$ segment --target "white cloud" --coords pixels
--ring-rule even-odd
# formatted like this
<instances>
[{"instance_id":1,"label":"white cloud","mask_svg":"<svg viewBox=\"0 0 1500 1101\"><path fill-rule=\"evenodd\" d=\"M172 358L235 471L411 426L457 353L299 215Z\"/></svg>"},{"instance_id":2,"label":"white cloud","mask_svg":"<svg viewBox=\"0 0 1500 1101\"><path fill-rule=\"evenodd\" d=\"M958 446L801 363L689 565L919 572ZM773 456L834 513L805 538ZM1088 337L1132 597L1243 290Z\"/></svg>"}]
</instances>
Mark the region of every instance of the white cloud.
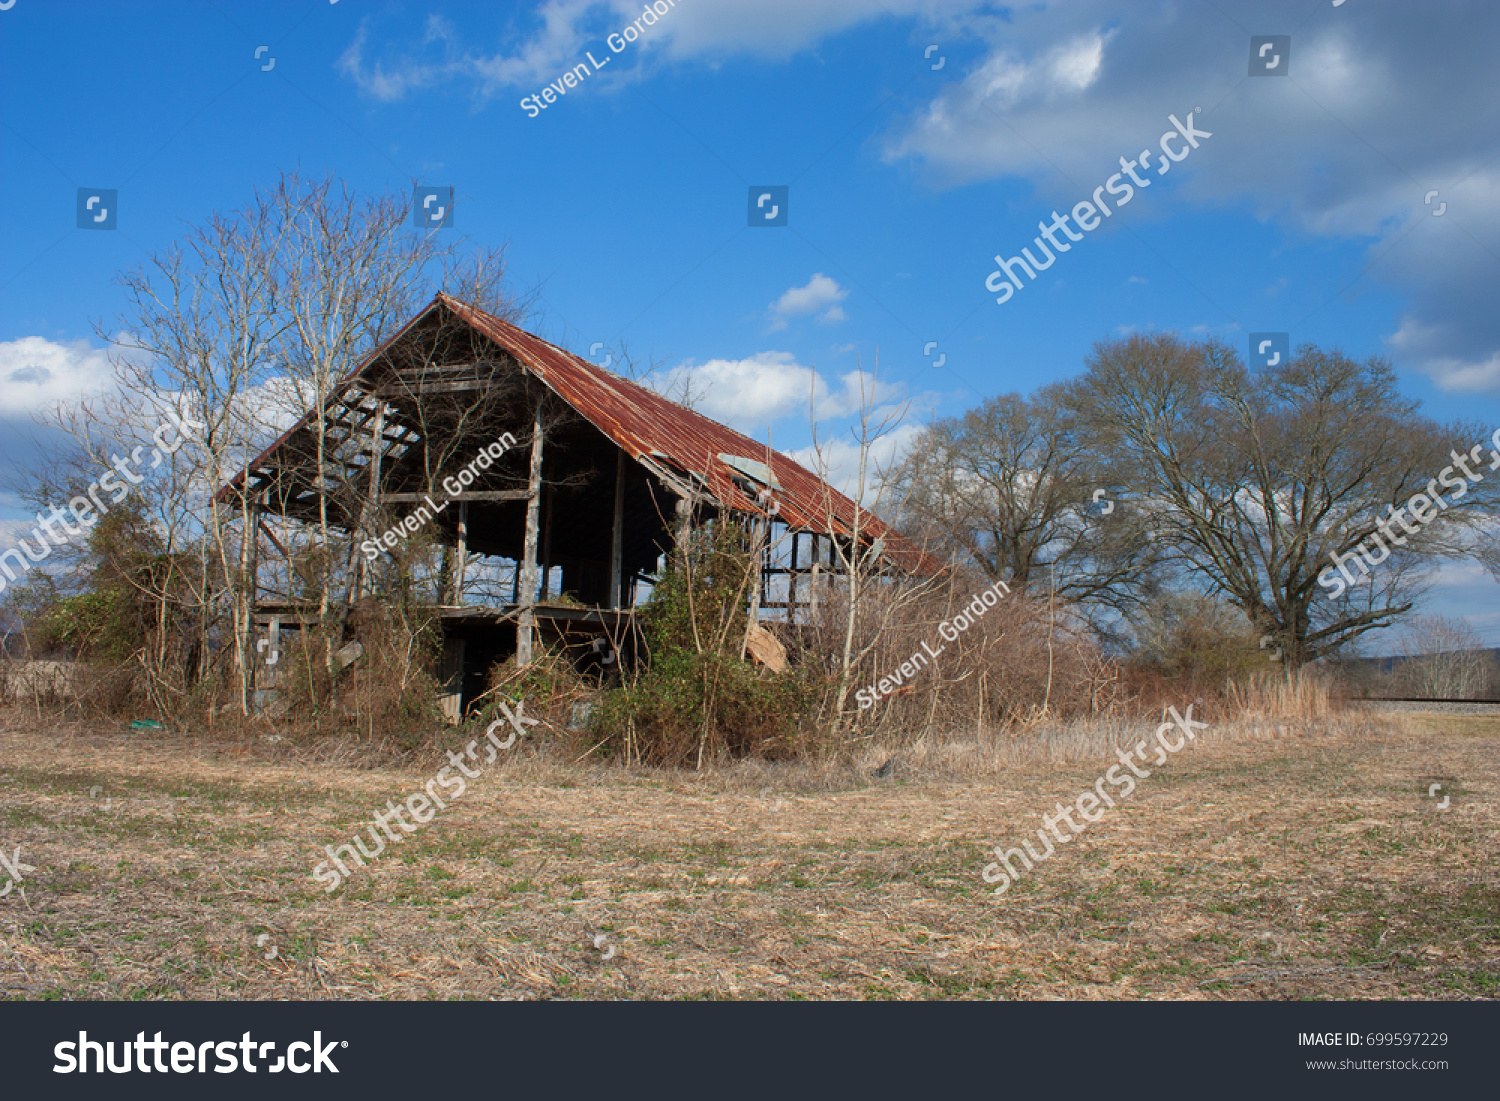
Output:
<instances>
[{"instance_id":1,"label":"white cloud","mask_svg":"<svg viewBox=\"0 0 1500 1101\"><path fill-rule=\"evenodd\" d=\"M1450 391L1500 391L1500 350L1485 357L1469 360L1462 357L1442 354L1442 350L1458 342L1462 336L1442 326L1426 324L1407 314L1397 331L1385 340L1387 344L1397 355L1404 355L1422 362L1424 371L1432 377L1442 389Z\"/></svg>"},{"instance_id":2,"label":"white cloud","mask_svg":"<svg viewBox=\"0 0 1500 1101\"><path fill-rule=\"evenodd\" d=\"M692 406L702 414L752 436L761 437L772 423L794 416L804 424L808 421L810 400L815 419L843 418L859 412L865 399L877 407L899 400L905 389L901 384L881 382L858 370L845 373L834 384L811 368L798 364L792 353L767 351L740 360L714 359L703 364L681 364L650 381L659 392L670 394L690 393Z\"/></svg>"},{"instance_id":3,"label":"white cloud","mask_svg":"<svg viewBox=\"0 0 1500 1101\"><path fill-rule=\"evenodd\" d=\"M847 316L839 304L848 296L849 292L834 280L820 272L814 274L806 285L789 289L771 306L772 332L786 329L789 318L807 316L822 311L819 320L825 323L836 323L846 320Z\"/></svg>"},{"instance_id":4,"label":"white cloud","mask_svg":"<svg viewBox=\"0 0 1500 1101\"><path fill-rule=\"evenodd\" d=\"M1002 49L983 62L969 82L969 88L993 108L1010 110L1025 102L1050 102L1084 92L1098 80L1107 35L1098 31L1092 31L1070 41L1054 46L1029 62L1015 50Z\"/></svg>"},{"instance_id":5,"label":"white cloud","mask_svg":"<svg viewBox=\"0 0 1500 1101\"><path fill-rule=\"evenodd\" d=\"M85 339L64 344L33 336L0 343L0 419L28 417L61 401L72 401L113 388L113 373L105 352L94 348Z\"/></svg>"},{"instance_id":6,"label":"white cloud","mask_svg":"<svg viewBox=\"0 0 1500 1101\"><path fill-rule=\"evenodd\" d=\"M338 61L338 70L367 94L387 102L399 101L412 91L458 82L469 86L478 98L487 99L516 90L535 92L584 61L590 50L610 67L597 70L596 82L609 85L638 72L653 50L660 52L670 42L672 18L662 18L631 46L632 58L611 52L604 44L608 35L641 18L645 5L628 0L547 0L538 7L525 30L511 29L507 36L514 45L497 52L487 52L485 42L466 47L460 42L463 31L450 21L430 14L419 45L409 45L409 37L398 30L385 36L384 43L371 47L373 15L363 19L353 41Z\"/></svg>"}]
</instances>

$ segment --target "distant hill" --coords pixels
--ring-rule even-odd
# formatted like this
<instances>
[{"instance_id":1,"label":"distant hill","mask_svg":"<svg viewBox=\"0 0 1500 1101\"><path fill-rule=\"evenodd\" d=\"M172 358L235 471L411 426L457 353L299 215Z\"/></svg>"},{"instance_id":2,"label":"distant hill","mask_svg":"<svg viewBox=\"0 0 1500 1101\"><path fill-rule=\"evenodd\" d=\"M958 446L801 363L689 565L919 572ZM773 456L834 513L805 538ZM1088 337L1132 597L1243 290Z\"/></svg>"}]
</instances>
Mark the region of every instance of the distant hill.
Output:
<instances>
[{"instance_id":1,"label":"distant hill","mask_svg":"<svg viewBox=\"0 0 1500 1101\"><path fill-rule=\"evenodd\" d=\"M1434 655L1419 655L1412 657L1401 655L1390 655L1386 656L1341 658L1332 660L1331 665L1364 666L1383 674L1388 674L1396 671L1408 661ZM1491 661L1500 661L1500 646L1480 651L1491 656Z\"/></svg>"}]
</instances>

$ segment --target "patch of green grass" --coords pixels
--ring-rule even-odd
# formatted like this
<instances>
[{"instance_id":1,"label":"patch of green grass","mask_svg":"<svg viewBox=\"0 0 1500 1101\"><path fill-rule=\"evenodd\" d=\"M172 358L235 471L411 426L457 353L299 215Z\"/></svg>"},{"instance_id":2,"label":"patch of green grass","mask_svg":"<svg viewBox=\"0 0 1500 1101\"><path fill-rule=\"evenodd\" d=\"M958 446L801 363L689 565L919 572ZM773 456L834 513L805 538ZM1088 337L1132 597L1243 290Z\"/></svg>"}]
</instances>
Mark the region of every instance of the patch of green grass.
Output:
<instances>
[{"instance_id":1,"label":"patch of green grass","mask_svg":"<svg viewBox=\"0 0 1500 1101\"><path fill-rule=\"evenodd\" d=\"M33 825L56 825L55 819L43 814L28 807L14 806L0 808L0 822L7 826L18 828Z\"/></svg>"}]
</instances>

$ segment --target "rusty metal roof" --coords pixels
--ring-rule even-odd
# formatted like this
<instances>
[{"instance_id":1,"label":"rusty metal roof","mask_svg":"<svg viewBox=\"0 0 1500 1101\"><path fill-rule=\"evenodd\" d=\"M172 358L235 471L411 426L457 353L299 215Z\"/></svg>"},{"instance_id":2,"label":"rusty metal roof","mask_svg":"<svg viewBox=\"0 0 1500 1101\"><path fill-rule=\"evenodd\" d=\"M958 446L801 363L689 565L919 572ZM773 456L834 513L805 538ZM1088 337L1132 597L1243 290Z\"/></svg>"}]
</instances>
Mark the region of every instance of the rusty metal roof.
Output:
<instances>
[{"instance_id":1,"label":"rusty metal roof","mask_svg":"<svg viewBox=\"0 0 1500 1101\"><path fill-rule=\"evenodd\" d=\"M848 537L855 523L856 504L790 458L622 376L594 364L490 314L442 293L394 338L375 351L334 390L337 394L356 382L401 337L438 310L447 311L511 355L524 368L630 456L668 484L696 489L730 511L756 515L770 513L794 530ZM865 509L858 510L861 542L880 543L885 557L900 568L927 574L939 571L941 565ZM264 465L297 428L284 435L225 488L242 485L246 474ZM771 486L758 486L756 474L760 466L770 467ZM311 411L297 427L301 428L315 416Z\"/></svg>"}]
</instances>

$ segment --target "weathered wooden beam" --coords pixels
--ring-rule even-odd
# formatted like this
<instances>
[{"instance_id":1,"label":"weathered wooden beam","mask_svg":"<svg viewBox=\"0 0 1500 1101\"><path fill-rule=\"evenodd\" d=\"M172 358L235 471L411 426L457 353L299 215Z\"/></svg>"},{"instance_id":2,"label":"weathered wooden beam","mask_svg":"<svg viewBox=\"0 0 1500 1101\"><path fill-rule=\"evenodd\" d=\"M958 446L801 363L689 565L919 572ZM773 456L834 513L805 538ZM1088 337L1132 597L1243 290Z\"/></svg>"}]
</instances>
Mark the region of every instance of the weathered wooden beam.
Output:
<instances>
[{"instance_id":1,"label":"weathered wooden beam","mask_svg":"<svg viewBox=\"0 0 1500 1101\"><path fill-rule=\"evenodd\" d=\"M461 500L459 506L457 533L457 543L454 584L454 604L461 607L464 602L465 579L468 555L468 502Z\"/></svg>"},{"instance_id":2,"label":"weathered wooden beam","mask_svg":"<svg viewBox=\"0 0 1500 1101\"><path fill-rule=\"evenodd\" d=\"M809 597L810 616L813 621L817 620L818 611L819 581L821 566L818 560L820 537L817 533L813 533L810 557L811 568L810 572Z\"/></svg>"},{"instance_id":3,"label":"weathered wooden beam","mask_svg":"<svg viewBox=\"0 0 1500 1101\"><path fill-rule=\"evenodd\" d=\"M258 525L260 531L284 557L290 557L288 552L270 529L266 527L263 518Z\"/></svg>"},{"instance_id":4,"label":"weathered wooden beam","mask_svg":"<svg viewBox=\"0 0 1500 1101\"><path fill-rule=\"evenodd\" d=\"M617 452L611 543L610 598L608 606L613 609L621 608L623 580L624 524L626 477L626 453L622 447Z\"/></svg>"},{"instance_id":5,"label":"weathered wooden beam","mask_svg":"<svg viewBox=\"0 0 1500 1101\"><path fill-rule=\"evenodd\" d=\"M536 618L535 609L537 598L537 563L543 454L543 424L541 402L539 398L534 418L530 460L529 491L524 542L521 608L518 626L517 653L517 666L527 666L532 663Z\"/></svg>"},{"instance_id":6,"label":"weathered wooden beam","mask_svg":"<svg viewBox=\"0 0 1500 1101\"><path fill-rule=\"evenodd\" d=\"M253 647L253 611L258 600L259 542L258 535L261 522L261 501L258 494L249 504L248 522L245 526L242 547L243 588L242 597L244 601L243 624L243 659L246 664L246 685L253 689L255 684L256 654Z\"/></svg>"},{"instance_id":7,"label":"weathered wooden beam","mask_svg":"<svg viewBox=\"0 0 1500 1101\"><path fill-rule=\"evenodd\" d=\"M362 513L360 525L362 529L367 518L373 519L378 512L380 491L382 448L378 445L384 434L384 403L379 403L372 416L374 428L371 435L370 456L367 466L368 472L367 499ZM362 596L372 589L371 576L366 559L361 554L358 566L357 590Z\"/></svg>"},{"instance_id":8,"label":"weathered wooden beam","mask_svg":"<svg viewBox=\"0 0 1500 1101\"><path fill-rule=\"evenodd\" d=\"M493 379L475 379L455 382L427 381L420 381L408 384L382 386L376 393L386 400L393 397L469 392L485 390L493 388Z\"/></svg>"},{"instance_id":9,"label":"weathered wooden beam","mask_svg":"<svg viewBox=\"0 0 1500 1101\"><path fill-rule=\"evenodd\" d=\"M396 377L426 377L445 374L454 374L465 371L474 372L482 369L491 372L504 366L500 361L473 361L466 363L426 363L394 368L392 374Z\"/></svg>"},{"instance_id":10,"label":"weathered wooden beam","mask_svg":"<svg viewBox=\"0 0 1500 1101\"><path fill-rule=\"evenodd\" d=\"M448 499L463 502L487 502L491 503L530 500L531 490L506 490L504 491L465 491ZM382 493L380 500L384 503L418 503L425 502L428 495L423 493L407 492Z\"/></svg>"},{"instance_id":11,"label":"weathered wooden beam","mask_svg":"<svg viewBox=\"0 0 1500 1101\"><path fill-rule=\"evenodd\" d=\"M793 532L791 542L790 575L788 590L788 606L796 607L796 592L798 572L798 557L800 546L800 533Z\"/></svg>"}]
</instances>

